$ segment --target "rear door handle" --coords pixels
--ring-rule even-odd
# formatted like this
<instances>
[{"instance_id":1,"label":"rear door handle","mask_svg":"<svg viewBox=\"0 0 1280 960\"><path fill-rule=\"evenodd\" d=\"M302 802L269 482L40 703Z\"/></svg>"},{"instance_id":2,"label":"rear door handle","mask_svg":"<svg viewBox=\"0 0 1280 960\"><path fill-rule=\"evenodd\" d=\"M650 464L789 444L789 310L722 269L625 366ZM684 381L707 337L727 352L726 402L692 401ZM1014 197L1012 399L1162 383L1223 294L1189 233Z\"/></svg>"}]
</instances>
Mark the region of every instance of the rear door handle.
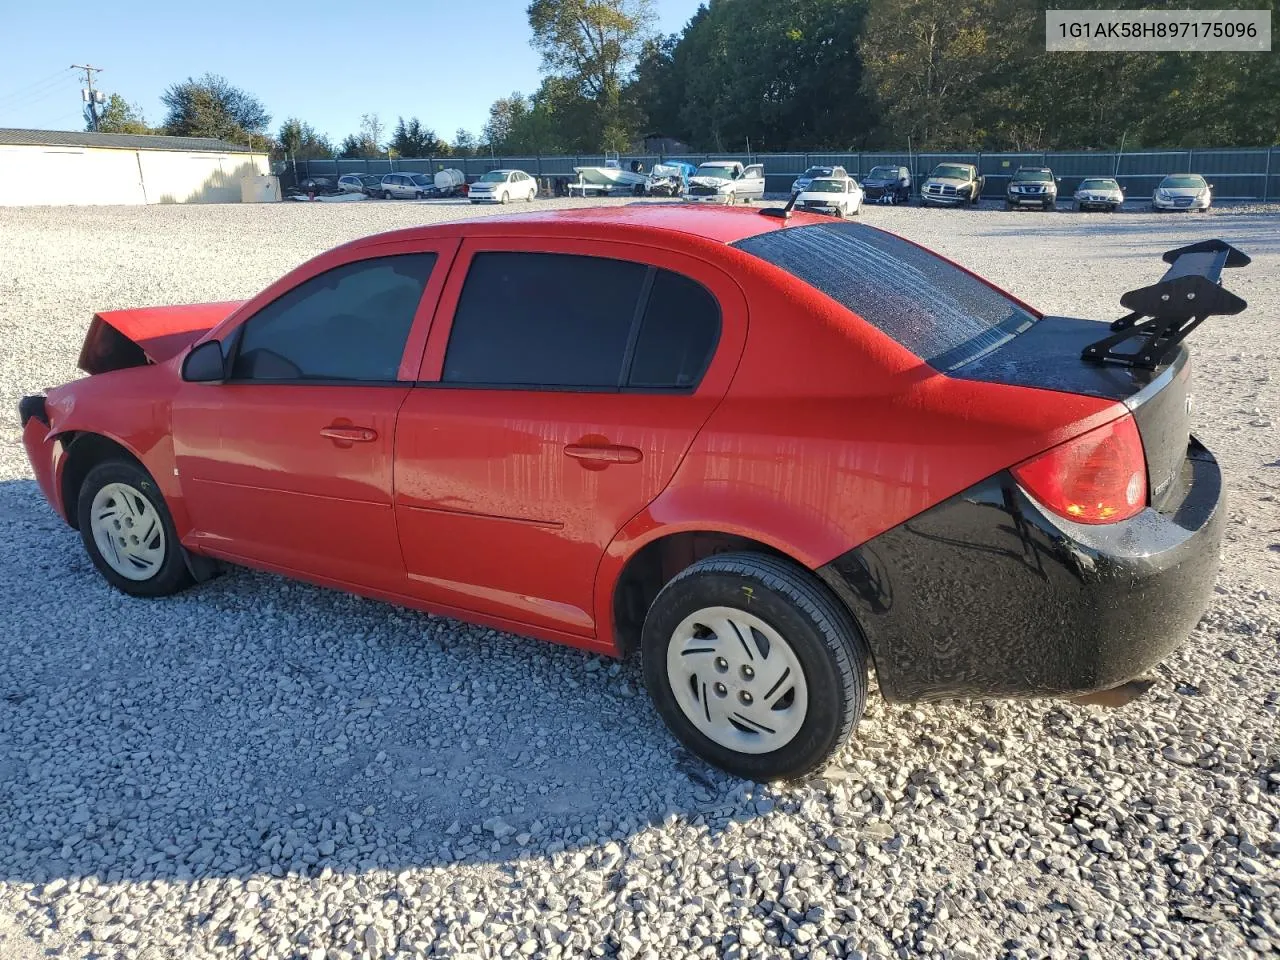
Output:
<instances>
[{"instance_id":1,"label":"rear door handle","mask_svg":"<svg viewBox=\"0 0 1280 960\"><path fill-rule=\"evenodd\" d=\"M611 463L639 463L642 459L642 452L637 448L619 445L602 445L570 444L565 446L564 451L567 456L586 462L606 464Z\"/></svg>"},{"instance_id":2,"label":"rear door handle","mask_svg":"<svg viewBox=\"0 0 1280 960\"><path fill-rule=\"evenodd\" d=\"M333 425L320 429L321 436L337 441L349 443L354 442L371 442L377 439L378 435L376 430L367 427Z\"/></svg>"}]
</instances>

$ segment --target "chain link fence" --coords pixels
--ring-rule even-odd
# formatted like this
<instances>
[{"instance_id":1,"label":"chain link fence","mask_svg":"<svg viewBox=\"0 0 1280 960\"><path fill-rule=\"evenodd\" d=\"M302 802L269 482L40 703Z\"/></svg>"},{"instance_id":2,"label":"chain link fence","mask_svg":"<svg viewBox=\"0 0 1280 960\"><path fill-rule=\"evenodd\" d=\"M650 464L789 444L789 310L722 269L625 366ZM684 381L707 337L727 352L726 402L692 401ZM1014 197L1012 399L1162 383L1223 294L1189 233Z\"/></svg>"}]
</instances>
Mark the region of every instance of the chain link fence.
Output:
<instances>
[{"instance_id":1,"label":"chain link fence","mask_svg":"<svg viewBox=\"0 0 1280 960\"><path fill-rule=\"evenodd\" d=\"M885 152L741 154L631 155L619 158L624 170L637 162L647 171L656 163L682 160L696 165L709 160L733 160L764 164L768 192L785 194L797 175L813 165L841 165L854 177L863 177L874 166L887 164L908 166L918 184L938 162L974 163L986 179L983 197L1003 198L1007 181L1020 165L1049 166L1062 181L1059 195L1070 195L1085 177L1114 176L1131 199L1151 195L1160 179L1170 173L1201 173L1213 186L1215 199L1265 201L1280 197L1280 146L1272 147L1165 151L1112 152L1100 151L1007 153L932 153L914 154ZM469 183L492 169L519 169L538 179L546 190L558 194L576 178L574 167L604 165L607 159L601 155L436 157L400 159L285 160L274 165L286 188L320 176L333 180L344 174L422 173L429 175L446 168L461 170Z\"/></svg>"}]
</instances>

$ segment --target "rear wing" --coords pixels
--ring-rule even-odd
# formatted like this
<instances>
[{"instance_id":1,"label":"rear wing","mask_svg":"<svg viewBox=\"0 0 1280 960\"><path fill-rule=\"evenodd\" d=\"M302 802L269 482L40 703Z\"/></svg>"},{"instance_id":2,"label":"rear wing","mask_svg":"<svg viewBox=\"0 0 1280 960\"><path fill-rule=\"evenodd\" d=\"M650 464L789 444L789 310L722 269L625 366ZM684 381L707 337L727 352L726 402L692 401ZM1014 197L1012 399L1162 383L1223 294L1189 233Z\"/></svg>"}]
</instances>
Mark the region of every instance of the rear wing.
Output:
<instances>
[{"instance_id":1,"label":"rear wing","mask_svg":"<svg viewBox=\"0 0 1280 960\"><path fill-rule=\"evenodd\" d=\"M1214 238L1166 252L1162 259L1171 266L1158 283L1124 293L1120 304L1132 312L1110 324L1113 334L1084 348L1082 359L1154 369L1171 357L1181 341L1207 317L1238 314L1247 307L1245 300L1220 287L1222 269L1242 267L1252 262L1246 254L1222 240ZM1115 348L1131 340L1137 341L1132 350L1119 351Z\"/></svg>"}]
</instances>

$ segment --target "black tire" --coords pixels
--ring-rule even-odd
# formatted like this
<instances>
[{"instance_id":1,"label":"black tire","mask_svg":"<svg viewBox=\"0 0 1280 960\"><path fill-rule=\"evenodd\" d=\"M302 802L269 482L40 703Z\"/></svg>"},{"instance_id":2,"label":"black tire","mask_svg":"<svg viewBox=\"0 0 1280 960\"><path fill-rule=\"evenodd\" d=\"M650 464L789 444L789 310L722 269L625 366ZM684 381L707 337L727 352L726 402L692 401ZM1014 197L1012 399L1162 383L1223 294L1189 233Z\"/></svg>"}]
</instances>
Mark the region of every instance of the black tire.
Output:
<instances>
[{"instance_id":1,"label":"black tire","mask_svg":"<svg viewBox=\"0 0 1280 960\"><path fill-rule=\"evenodd\" d=\"M150 475L136 463L121 459L105 460L90 469L80 489L77 500L77 515L80 535L91 560L107 582L124 593L140 597L157 597L170 595L182 591L194 582L187 564L172 518L162 495ZM155 510L163 527L164 543L164 557L157 571L146 580L134 580L122 575L112 568L103 556L92 532L92 506L95 497L102 488L113 483L127 484L144 497Z\"/></svg>"},{"instance_id":2,"label":"black tire","mask_svg":"<svg viewBox=\"0 0 1280 960\"><path fill-rule=\"evenodd\" d=\"M656 597L647 614L642 633L642 656L646 685L658 711L674 735L691 751L732 774L762 782L797 779L825 767L845 744L864 712L867 692L867 660L858 630L851 616L811 573L786 559L746 552L710 556L691 565L670 581ZM754 754L738 751L719 744L701 732L684 713L671 688L666 665L668 649L677 627L691 614L711 606L735 607L762 619L784 637L802 666L808 691L808 705L802 725L791 740L773 752Z\"/></svg>"},{"instance_id":3,"label":"black tire","mask_svg":"<svg viewBox=\"0 0 1280 960\"><path fill-rule=\"evenodd\" d=\"M390 191L383 191L382 195L382 199L387 200L392 200L392 195Z\"/></svg>"}]
</instances>

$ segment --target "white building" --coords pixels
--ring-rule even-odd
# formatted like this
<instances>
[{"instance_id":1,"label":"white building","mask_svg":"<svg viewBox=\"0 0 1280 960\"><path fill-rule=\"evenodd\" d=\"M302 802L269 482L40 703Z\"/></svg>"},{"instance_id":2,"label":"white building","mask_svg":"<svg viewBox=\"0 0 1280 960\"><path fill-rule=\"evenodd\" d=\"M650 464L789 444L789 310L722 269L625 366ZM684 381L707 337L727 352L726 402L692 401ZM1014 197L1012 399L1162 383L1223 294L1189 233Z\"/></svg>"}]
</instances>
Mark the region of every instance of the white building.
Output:
<instances>
[{"instance_id":1,"label":"white building","mask_svg":"<svg viewBox=\"0 0 1280 960\"><path fill-rule=\"evenodd\" d=\"M101 205L212 202L241 202L243 178L269 174L268 154L216 139L14 129L0 128L0 205Z\"/></svg>"}]
</instances>

